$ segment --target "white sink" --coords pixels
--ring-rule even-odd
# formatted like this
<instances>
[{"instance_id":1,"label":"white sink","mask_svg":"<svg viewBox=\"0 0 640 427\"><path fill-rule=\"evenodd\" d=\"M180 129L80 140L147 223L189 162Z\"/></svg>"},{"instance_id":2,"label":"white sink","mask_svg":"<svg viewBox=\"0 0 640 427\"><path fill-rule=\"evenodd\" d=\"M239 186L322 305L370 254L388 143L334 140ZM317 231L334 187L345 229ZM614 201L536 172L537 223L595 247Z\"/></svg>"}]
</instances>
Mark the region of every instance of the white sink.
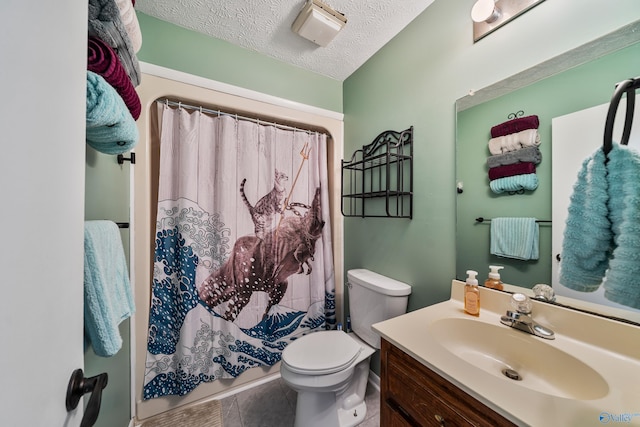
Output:
<instances>
[{"instance_id":1,"label":"white sink","mask_svg":"<svg viewBox=\"0 0 640 427\"><path fill-rule=\"evenodd\" d=\"M546 341L532 335L499 324L495 325L474 319L458 318L444 318L432 322L428 328L435 342L441 345L458 358L502 379L506 382L558 397L582 400L598 399L608 394L609 386L603 377L595 370L567 352L557 349Z\"/></svg>"}]
</instances>

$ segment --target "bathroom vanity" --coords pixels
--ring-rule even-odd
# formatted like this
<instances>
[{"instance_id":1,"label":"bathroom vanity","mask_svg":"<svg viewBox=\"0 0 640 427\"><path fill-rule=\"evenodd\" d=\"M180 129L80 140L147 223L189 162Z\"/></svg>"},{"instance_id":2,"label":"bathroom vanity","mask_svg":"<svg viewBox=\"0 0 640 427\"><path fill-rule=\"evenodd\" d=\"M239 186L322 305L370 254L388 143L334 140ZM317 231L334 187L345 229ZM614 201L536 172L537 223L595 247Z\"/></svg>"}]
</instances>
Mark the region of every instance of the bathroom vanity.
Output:
<instances>
[{"instance_id":1,"label":"bathroom vanity","mask_svg":"<svg viewBox=\"0 0 640 427\"><path fill-rule=\"evenodd\" d=\"M596 426L612 422L640 426L640 390L637 386L637 376L640 371L640 326L532 300L532 319L553 331L555 339L544 339L501 323L501 318L510 308L511 294L481 287L481 310L479 318L463 313L463 295L464 282L453 280L451 299L374 325L373 329L382 336L381 361L381 425L390 426L515 426Z\"/></svg>"},{"instance_id":2,"label":"bathroom vanity","mask_svg":"<svg viewBox=\"0 0 640 427\"><path fill-rule=\"evenodd\" d=\"M395 346L383 339L381 349L381 425L394 427L418 425L423 426L482 426L491 427L516 425L511 422L475 399Z\"/></svg>"}]
</instances>

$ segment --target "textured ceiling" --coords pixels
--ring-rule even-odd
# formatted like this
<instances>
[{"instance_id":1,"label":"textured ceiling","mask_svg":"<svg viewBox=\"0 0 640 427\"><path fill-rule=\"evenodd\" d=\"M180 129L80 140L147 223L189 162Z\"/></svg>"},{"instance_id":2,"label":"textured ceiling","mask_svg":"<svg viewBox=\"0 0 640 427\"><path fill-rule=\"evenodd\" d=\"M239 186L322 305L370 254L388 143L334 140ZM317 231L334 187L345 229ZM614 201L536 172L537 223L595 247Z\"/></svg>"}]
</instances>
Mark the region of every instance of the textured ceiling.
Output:
<instances>
[{"instance_id":1,"label":"textured ceiling","mask_svg":"<svg viewBox=\"0 0 640 427\"><path fill-rule=\"evenodd\" d=\"M324 2L347 17L347 24L327 47L318 46L291 31L291 26L306 0L233 0L229 1L209 0L137 0L135 4L136 10L164 21L211 36L337 80L343 81L430 5L434 0L366 0L360 1L338 0L324 0Z\"/></svg>"}]
</instances>

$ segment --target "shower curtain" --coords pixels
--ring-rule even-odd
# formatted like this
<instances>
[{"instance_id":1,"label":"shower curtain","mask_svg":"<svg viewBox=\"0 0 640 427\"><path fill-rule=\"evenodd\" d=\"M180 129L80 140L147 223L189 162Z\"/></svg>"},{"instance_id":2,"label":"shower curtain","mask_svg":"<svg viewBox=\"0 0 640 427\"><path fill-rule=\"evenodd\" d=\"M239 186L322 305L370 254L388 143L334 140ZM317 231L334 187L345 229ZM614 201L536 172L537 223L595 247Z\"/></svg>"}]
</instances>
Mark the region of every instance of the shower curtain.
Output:
<instances>
[{"instance_id":1,"label":"shower curtain","mask_svg":"<svg viewBox=\"0 0 640 427\"><path fill-rule=\"evenodd\" d=\"M153 277L143 398L147 399L169 395L185 395L203 382L236 377L249 368L275 364L280 360L282 350L293 340L312 331L333 327L335 323L335 296L327 183L326 135L243 119L228 115L209 115L197 109L174 108L162 103L158 204Z\"/></svg>"}]
</instances>

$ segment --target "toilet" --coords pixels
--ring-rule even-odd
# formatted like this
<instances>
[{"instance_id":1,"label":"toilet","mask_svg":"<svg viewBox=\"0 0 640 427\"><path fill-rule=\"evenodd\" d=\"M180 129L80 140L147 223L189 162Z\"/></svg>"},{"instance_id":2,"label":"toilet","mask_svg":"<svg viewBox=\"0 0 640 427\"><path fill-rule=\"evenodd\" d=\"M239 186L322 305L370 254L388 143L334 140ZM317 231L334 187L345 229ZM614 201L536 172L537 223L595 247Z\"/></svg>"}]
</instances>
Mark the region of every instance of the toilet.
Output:
<instances>
[{"instance_id":1,"label":"toilet","mask_svg":"<svg viewBox=\"0 0 640 427\"><path fill-rule=\"evenodd\" d=\"M294 427L347 427L359 425L366 418L365 394L368 380L370 359L375 350L380 348L380 336L371 329L372 324L406 313L411 286L365 269L354 269L347 272L351 324L353 331L349 333L339 330L321 331L308 334L292 342L283 351L280 371L283 381L298 393Z\"/></svg>"}]
</instances>

